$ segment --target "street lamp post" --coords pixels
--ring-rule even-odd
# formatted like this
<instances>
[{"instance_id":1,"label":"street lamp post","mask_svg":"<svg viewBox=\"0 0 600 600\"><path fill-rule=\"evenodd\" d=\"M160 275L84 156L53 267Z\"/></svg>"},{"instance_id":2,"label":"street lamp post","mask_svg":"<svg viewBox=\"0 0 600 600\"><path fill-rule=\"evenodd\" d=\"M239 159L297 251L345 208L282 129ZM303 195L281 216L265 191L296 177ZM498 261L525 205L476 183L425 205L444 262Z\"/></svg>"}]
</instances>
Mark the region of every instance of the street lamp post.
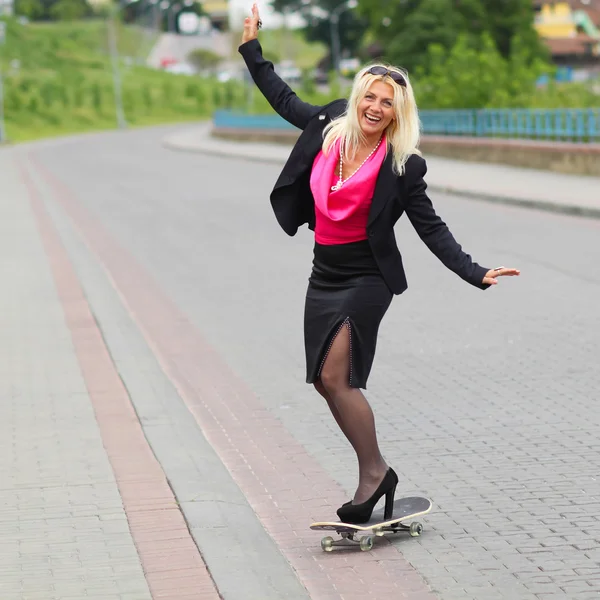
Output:
<instances>
[{"instance_id":1,"label":"street lamp post","mask_svg":"<svg viewBox=\"0 0 600 600\"><path fill-rule=\"evenodd\" d=\"M4 106L3 80L2 75L2 65L0 62L0 143L4 143L5 139ZM5 40L6 24L4 21L0 21L0 46L3 45Z\"/></svg>"},{"instance_id":2,"label":"street lamp post","mask_svg":"<svg viewBox=\"0 0 600 600\"><path fill-rule=\"evenodd\" d=\"M339 63L341 50L340 49L339 23L340 15L347 10L355 8L359 5L357 0L347 0L332 10L329 16L332 44L332 58L333 68L337 76L339 77Z\"/></svg>"},{"instance_id":3,"label":"street lamp post","mask_svg":"<svg viewBox=\"0 0 600 600\"><path fill-rule=\"evenodd\" d=\"M108 20L108 35L109 51L111 59L113 83L115 98L115 109L118 129L125 129L127 125L123 104L122 84L121 77L116 28L116 17L125 7L138 1L139 0L120 0L118 4L112 6L109 13Z\"/></svg>"},{"instance_id":4,"label":"street lamp post","mask_svg":"<svg viewBox=\"0 0 600 600\"><path fill-rule=\"evenodd\" d=\"M119 64L119 59L117 43L116 27L115 23L117 14L121 9L123 5L117 5L111 8L108 20L108 34L109 50L111 58L113 83L115 98L115 106L117 125L119 129L125 129L127 125L124 112L122 94L122 85Z\"/></svg>"}]
</instances>

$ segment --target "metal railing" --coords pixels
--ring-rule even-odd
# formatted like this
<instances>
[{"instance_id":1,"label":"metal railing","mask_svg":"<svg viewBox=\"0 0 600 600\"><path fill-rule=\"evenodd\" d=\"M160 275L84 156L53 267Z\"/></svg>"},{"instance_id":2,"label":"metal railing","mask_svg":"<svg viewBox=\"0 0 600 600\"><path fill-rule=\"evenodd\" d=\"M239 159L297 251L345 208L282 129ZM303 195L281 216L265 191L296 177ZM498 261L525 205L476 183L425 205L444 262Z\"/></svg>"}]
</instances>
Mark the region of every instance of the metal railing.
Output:
<instances>
[{"instance_id":1,"label":"metal railing","mask_svg":"<svg viewBox=\"0 0 600 600\"><path fill-rule=\"evenodd\" d=\"M264 115L238 113L227 110L218 110L213 115L213 125L220 128L241 129L281 130L283 129L296 130L298 129L292 125L275 113Z\"/></svg>"},{"instance_id":2,"label":"metal railing","mask_svg":"<svg viewBox=\"0 0 600 600\"><path fill-rule=\"evenodd\" d=\"M510 109L488 110L444 110L436 111L426 110L419 112L424 133L434 135L444 135L510 138L554 141L593 142L600 142L600 107L585 109Z\"/></svg>"},{"instance_id":3,"label":"metal railing","mask_svg":"<svg viewBox=\"0 0 600 600\"><path fill-rule=\"evenodd\" d=\"M567 141L585 143L600 143L600 107L586 109L513 109L485 110L424 110L420 112L423 133L431 135L466 136L476 137L557 141ZM271 130L296 129L276 114L262 115L251 115L221 110L214 113L213 122L216 127L231 128L247 128Z\"/></svg>"}]
</instances>

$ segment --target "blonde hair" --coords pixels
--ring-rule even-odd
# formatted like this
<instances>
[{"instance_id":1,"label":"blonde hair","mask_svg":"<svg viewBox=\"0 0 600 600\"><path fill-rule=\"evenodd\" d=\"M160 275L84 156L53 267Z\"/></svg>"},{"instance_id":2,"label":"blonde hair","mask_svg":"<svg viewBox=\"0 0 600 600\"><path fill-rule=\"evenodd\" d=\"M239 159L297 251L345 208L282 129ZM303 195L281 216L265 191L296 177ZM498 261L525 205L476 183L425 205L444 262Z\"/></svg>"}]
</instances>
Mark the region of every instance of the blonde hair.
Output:
<instances>
[{"instance_id":1,"label":"blonde hair","mask_svg":"<svg viewBox=\"0 0 600 600\"><path fill-rule=\"evenodd\" d=\"M388 143L388 148L392 149L394 170L401 176L404 172L404 167L409 157L413 154L420 154L418 147L420 136L420 123L414 93L407 74L396 67L378 63L363 68L355 76L346 111L327 125L324 131L323 153L327 154L337 140L341 139L344 157L348 160L353 160L365 138L360 126L358 114L358 107L374 81L380 81L390 84L394 92L393 98L394 118L384 132ZM406 82L406 87L400 85L393 81L389 75L374 75L367 72L374 66L382 66L391 72L396 72L402 75Z\"/></svg>"}]
</instances>

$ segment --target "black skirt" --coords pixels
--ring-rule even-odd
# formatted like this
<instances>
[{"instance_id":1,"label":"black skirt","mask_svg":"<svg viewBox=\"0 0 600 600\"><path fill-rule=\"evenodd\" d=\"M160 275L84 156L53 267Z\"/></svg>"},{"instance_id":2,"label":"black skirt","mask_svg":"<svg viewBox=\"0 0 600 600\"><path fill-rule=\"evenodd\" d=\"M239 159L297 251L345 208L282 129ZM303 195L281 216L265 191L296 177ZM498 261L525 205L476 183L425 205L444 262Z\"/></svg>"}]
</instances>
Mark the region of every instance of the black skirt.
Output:
<instances>
[{"instance_id":1,"label":"black skirt","mask_svg":"<svg viewBox=\"0 0 600 600\"><path fill-rule=\"evenodd\" d=\"M382 277L372 254L369 243L365 241L336 245L322 245L315 243L313 265L306 296L304 326L307 378L307 383L314 383L318 380L329 349L341 327L347 324L350 329L350 369L349 386L366 389L366 384L374 359L379 325L391 302L393 295Z\"/></svg>"}]
</instances>

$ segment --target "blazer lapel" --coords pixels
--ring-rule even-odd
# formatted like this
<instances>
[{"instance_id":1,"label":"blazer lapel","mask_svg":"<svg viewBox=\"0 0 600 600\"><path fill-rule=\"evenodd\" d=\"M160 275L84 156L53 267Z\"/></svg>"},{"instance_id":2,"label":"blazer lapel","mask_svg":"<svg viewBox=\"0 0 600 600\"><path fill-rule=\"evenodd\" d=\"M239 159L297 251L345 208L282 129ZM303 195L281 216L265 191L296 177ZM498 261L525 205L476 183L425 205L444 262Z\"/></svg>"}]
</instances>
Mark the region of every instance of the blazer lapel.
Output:
<instances>
[{"instance_id":1,"label":"blazer lapel","mask_svg":"<svg viewBox=\"0 0 600 600\"><path fill-rule=\"evenodd\" d=\"M383 209L386 203L394 194L397 177L393 170L393 153L389 149L386 157L380 169L376 183L368 218L367 226L372 224Z\"/></svg>"},{"instance_id":2,"label":"blazer lapel","mask_svg":"<svg viewBox=\"0 0 600 600\"><path fill-rule=\"evenodd\" d=\"M301 175L311 168L315 158L320 150L323 142L322 136L324 128L332 120L329 114L323 113L314 119L300 135L290 154L286 163L275 185L275 189L288 186L293 185Z\"/></svg>"}]
</instances>

